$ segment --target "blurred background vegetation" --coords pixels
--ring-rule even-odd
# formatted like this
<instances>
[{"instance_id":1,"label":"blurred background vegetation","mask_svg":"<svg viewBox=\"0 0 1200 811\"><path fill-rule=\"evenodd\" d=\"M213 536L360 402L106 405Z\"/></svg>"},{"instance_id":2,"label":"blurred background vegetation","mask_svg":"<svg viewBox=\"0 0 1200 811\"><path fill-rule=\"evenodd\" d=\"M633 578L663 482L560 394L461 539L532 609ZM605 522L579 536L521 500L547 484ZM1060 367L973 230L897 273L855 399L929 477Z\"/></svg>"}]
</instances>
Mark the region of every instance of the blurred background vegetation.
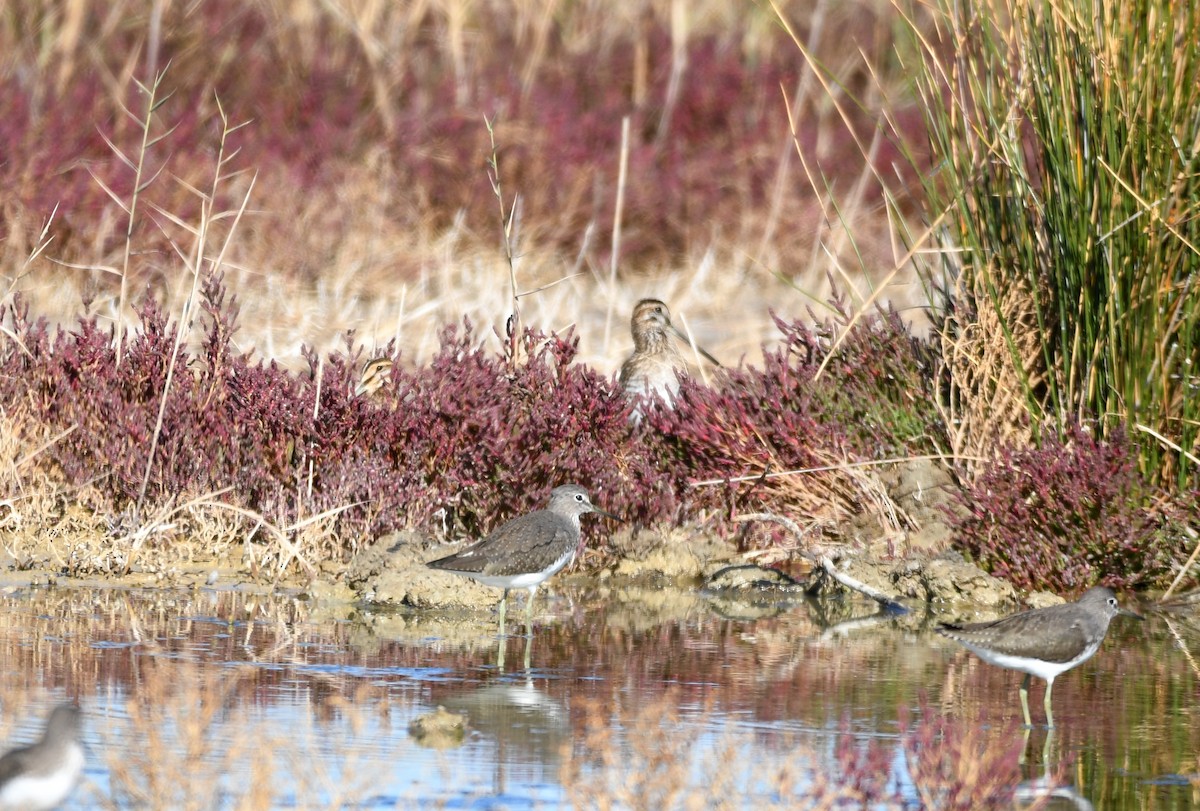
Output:
<instances>
[{"instance_id":1,"label":"blurred background vegetation","mask_svg":"<svg viewBox=\"0 0 1200 811\"><path fill-rule=\"evenodd\" d=\"M488 181L489 121L494 122L498 172L513 216L519 282L528 291L569 276L571 282L523 300L528 321L544 328L585 330L580 358L611 371L628 345L625 320L638 297L655 294L690 319L705 344L732 363L775 334L767 308L824 306L830 275L863 298L900 259L873 169L893 177L899 152L878 126L886 87L903 88L893 42L901 18L886 0L787 3L779 9L838 82L818 83L770 5L722 0L610 3L433 0L426 2L291 0L121 3L36 1L8 6L0 18L0 150L2 256L4 268L22 268L52 211L54 244L30 267L20 287L41 295L47 310L68 322L79 309L79 289L105 319L131 316L119 284L177 303L193 285L170 247L188 238L175 220L196 224L225 126L245 124L233 137L213 211L235 210L254 181L246 217L224 261L245 308L244 341L298 369L300 344L332 348L349 327L377 346L397 337L409 360L424 361L436 353L438 330L467 313L475 323L500 324L508 294L496 200ZM920 320L925 300L912 274L891 284L886 296ZM124 261L130 216L115 203L152 178L131 225L136 262ZM145 93L164 74L147 150L142 151ZM896 112L915 135L922 127L915 99ZM220 245L233 219L209 221L211 247ZM613 275L614 212L622 196L620 247ZM795 136L811 166L798 161L787 105L795 116ZM622 119L629 118L629 140L622 151ZM63 263L117 272L66 270Z\"/></svg>"}]
</instances>

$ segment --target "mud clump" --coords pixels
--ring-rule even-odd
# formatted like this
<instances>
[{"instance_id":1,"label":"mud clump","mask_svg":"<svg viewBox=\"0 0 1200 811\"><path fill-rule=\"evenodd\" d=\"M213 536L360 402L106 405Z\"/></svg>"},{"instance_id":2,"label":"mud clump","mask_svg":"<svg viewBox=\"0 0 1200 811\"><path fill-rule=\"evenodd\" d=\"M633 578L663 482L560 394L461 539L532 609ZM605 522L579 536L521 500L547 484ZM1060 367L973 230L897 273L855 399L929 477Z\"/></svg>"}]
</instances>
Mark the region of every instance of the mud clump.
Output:
<instances>
[{"instance_id":1,"label":"mud clump","mask_svg":"<svg viewBox=\"0 0 1200 811\"><path fill-rule=\"evenodd\" d=\"M374 545L360 552L348 565L344 574L346 582L362 599L372 603L427 609L432 608L474 611L490 611L500 599L500 592L468 578L428 568L425 561L441 555L441 550L430 552L428 539L415 532L399 532L382 538Z\"/></svg>"},{"instance_id":2,"label":"mud clump","mask_svg":"<svg viewBox=\"0 0 1200 811\"><path fill-rule=\"evenodd\" d=\"M434 712L423 714L414 719L408 726L409 735L421 746L439 750L454 748L462 744L469 726L468 718L465 713L451 712L439 705Z\"/></svg>"}]
</instances>

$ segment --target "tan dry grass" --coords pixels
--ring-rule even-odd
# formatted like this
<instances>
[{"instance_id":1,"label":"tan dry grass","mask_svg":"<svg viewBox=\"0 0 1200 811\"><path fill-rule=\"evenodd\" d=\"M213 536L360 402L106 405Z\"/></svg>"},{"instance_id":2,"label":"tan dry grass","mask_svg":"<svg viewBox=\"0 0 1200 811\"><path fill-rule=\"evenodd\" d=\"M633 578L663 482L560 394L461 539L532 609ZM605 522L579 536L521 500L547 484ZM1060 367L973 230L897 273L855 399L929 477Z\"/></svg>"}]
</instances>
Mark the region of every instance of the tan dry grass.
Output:
<instances>
[{"instance_id":1,"label":"tan dry grass","mask_svg":"<svg viewBox=\"0 0 1200 811\"><path fill-rule=\"evenodd\" d=\"M19 409L0 409L0 528L6 541L36 524L39 518L54 510L56 500L54 496L56 489L44 467L36 464L39 449L45 446L47 431L34 425ZM7 549L11 556L15 550Z\"/></svg>"},{"instance_id":2,"label":"tan dry grass","mask_svg":"<svg viewBox=\"0 0 1200 811\"><path fill-rule=\"evenodd\" d=\"M80 488L65 488L53 467L45 464L40 459L45 449L71 431L50 433L48 428L28 418L24 410L19 406L0 410L0 550L17 569L41 566L58 569L66 565L77 546L104 536L105 528L102 517L76 503Z\"/></svg>"},{"instance_id":3,"label":"tan dry grass","mask_svg":"<svg viewBox=\"0 0 1200 811\"><path fill-rule=\"evenodd\" d=\"M823 86L806 75L795 88L780 88L795 113L820 133L800 173L790 132L779 132L777 190L811 184L809 203L776 202L768 212L731 206L720 222L695 223L688 253L665 266L621 267L616 290L607 281L606 245L596 238L612 224L595 222L578 236L578 249L572 256L541 248L540 234L556 213L521 208L515 235L518 287L527 291L573 277L521 300L526 324L554 331L575 325L582 340L580 361L611 373L630 349L627 319L633 304L644 295L662 298L706 347L730 364L745 355L756 359L759 345L776 337L768 308L792 318L823 307L830 294L829 278L861 304L904 254L886 206L865 194L876 175L866 167L857 176L823 179L812 173L847 139L839 107L882 104L869 65L858 52L848 53L840 34L865 17L877 20L875 41L863 45L868 60L886 63L891 45L887 31L896 14L888 3L873 0L848 6L806 1L781 4L780 10L798 29L812 28L808 46L839 81ZM345 330L353 329L369 354L394 337L409 364L425 362L435 350L438 329L468 316L497 348L489 328L502 328L510 309L499 222L456 222L449 227L389 220L390 203L405 196L404 184L380 146L350 167L336 189L299 187L281 166L232 166L259 173L251 206L226 262L231 289L243 304L239 345L299 369L302 344L325 350L342 347ZM780 35L771 10L722 0L687 3L665 0L620 5L447 0L408 5L277 0L270 7L281 25L274 31L301 57L332 47L361 48L376 73L378 115L387 120L388 90L402 81L407 62L394 56L430 29L466 72L470 48L487 48L490 33L473 27L476 16L494 8L504 8L510 36L529 45L525 75L550 68L537 48L549 19L562 28L567 48L586 52L631 34L645 38L651 20L665 22L677 44L702 35L738 30L742 51L753 56L795 45ZM67 256L52 249L30 265L14 288L31 297L34 311L68 326L81 311L80 294L92 301L87 310L106 320L130 320L113 276L95 271L65 269L55 261L95 267L121 267L125 220L108 208L91 216L90 244ZM193 280L173 255L139 254L125 285L135 301L149 292L177 314ZM42 34L52 51L68 55L83 51L79 21L97 12L90 2L77 0L64 8L46 7ZM2 267L18 267L32 251L43 223L20 211L11 213L12 233L0 246ZM920 317L925 295L908 271L878 298ZM0 23L0 49L25 54L22 33ZM502 121L497 124L498 145L521 142L528 134ZM232 200L247 192L252 176L245 174L222 180ZM809 255L806 266L782 266L780 256ZM80 68L80 59L64 59L58 80ZM112 18L102 16L98 39L113 35ZM223 224L211 224L211 245L220 245ZM198 167L170 167L179 177L193 177ZM505 187L527 201L535 190ZM623 232L636 235L642 224L626 221ZM151 40L144 61L157 64ZM128 87L132 73L112 80ZM187 70L185 59L171 70Z\"/></svg>"},{"instance_id":4,"label":"tan dry grass","mask_svg":"<svg viewBox=\"0 0 1200 811\"><path fill-rule=\"evenodd\" d=\"M491 329L501 331L511 310L507 266L501 251L479 245L480 240L460 231L421 235L379 231L367 216L359 231L342 234L330 263L315 275L298 273L285 252L246 239L236 252L226 280L242 306L236 344L295 370L306 368L299 352L306 345L324 352L344 349L347 330L355 330L354 342L370 357L395 339L406 366L427 362L437 349L441 327L470 319L479 338L498 351L502 345ZM814 243L814 264L811 268L782 270L760 264L737 248L714 248L679 266L624 269L613 290L605 272L588 259L579 262L522 245L516 267L519 292L534 291L520 298L524 324L557 333L574 326L580 339L579 361L612 374L632 349L628 320L636 301L648 296L667 301L677 322L726 365L736 365L741 357L757 363L761 346L778 339L770 310L786 318L805 317L810 309L824 319L833 278L843 291L854 285L850 302L861 304L874 290L866 272L847 269L847 257L833 258ZM67 272L42 262L16 286L31 301L33 310L68 328L82 312L81 295L96 296L87 311L108 320L116 318L115 300L84 271ZM192 284L187 274L174 270L149 278L139 273L134 301L148 292L177 314ZM904 311L907 320L924 325L924 291L910 272L894 282L878 300ZM892 267L887 245L873 245L867 252L880 278Z\"/></svg>"},{"instance_id":5,"label":"tan dry grass","mask_svg":"<svg viewBox=\"0 0 1200 811\"><path fill-rule=\"evenodd\" d=\"M950 371L950 387L944 405L951 449L969 475L984 470L1002 446L1027 447L1032 443L1034 427L1030 422L1024 385L1039 386L1044 373L1041 354L1044 342L1035 311L1035 298L1019 283L998 294L993 306L985 304L972 320L954 319L941 334L942 355ZM959 292L963 300L987 301L990 297L985 289ZM959 286L963 286L965 277L960 277Z\"/></svg>"},{"instance_id":6,"label":"tan dry grass","mask_svg":"<svg viewBox=\"0 0 1200 811\"><path fill-rule=\"evenodd\" d=\"M38 463L42 451L69 432L50 433L46 427L26 418L22 409L0 409L0 551L19 569L42 567L76 576L126 574L135 569L162 584L186 582L195 563L243 564L259 575L277 579L286 573L315 571L309 560L337 559L343 551L332 535L332 520L337 511L304 518L290 527L274 528L252 513L220 501L214 494L178 503L161 505L139 520L130 514L106 518L104 511L91 509L90 487L64 487L52 466Z\"/></svg>"}]
</instances>

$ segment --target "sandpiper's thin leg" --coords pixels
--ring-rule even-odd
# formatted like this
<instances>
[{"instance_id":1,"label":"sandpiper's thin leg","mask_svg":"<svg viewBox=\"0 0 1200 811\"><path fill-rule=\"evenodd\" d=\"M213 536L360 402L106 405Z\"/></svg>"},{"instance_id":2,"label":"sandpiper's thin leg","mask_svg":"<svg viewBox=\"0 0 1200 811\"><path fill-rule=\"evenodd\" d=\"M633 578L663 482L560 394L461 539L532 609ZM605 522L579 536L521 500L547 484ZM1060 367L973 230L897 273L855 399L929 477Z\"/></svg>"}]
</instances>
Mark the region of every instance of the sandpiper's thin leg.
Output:
<instances>
[{"instance_id":1,"label":"sandpiper's thin leg","mask_svg":"<svg viewBox=\"0 0 1200 811\"><path fill-rule=\"evenodd\" d=\"M498 671L503 672L505 667L507 640L505 624L506 616L506 607L508 590L504 588L499 608L499 632L498 643L497 666Z\"/></svg>"},{"instance_id":2,"label":"sandpiper's thin leg","mask_svg":"<svg viewBox=\"0 0 1200 811\"><path fill-rule=\"evenodd\" d=\"M1028 700L1028 693L1031 680L1031 676L1026 674L1021 684L1019 694L1023 712L1024 720L1026 726L1032 726L1031 716L1029 711Z\"/></svg>"},{"instance_id":3,"label":"sandpiper's thin leg","mask_svg":"<svg viewBox=\"0 0 1200 811\"><path fill-rule=\"evenodd\" d=\"M526 634L530 636L532 635L532 607L537 589L536 585L529 588L529 595L526 607Z\"/></svg>"},{"instance_id":4,"label":"sandpiper's thin leg","mask_svg":"<svg viewBox=\"0 0 1200 811\"><path fill-rule=\"evenodd\" d=\"M505 635L505 629L506 607L508 593L508 589L503 589L502 596L499 607L499 632L502 639Z\"/></svg>"},{"instance_id":5,"label":"sandpiper's thin leg","mask_svg":"<svg viewBox=\"0 0 1200 811\"><path fill-rule=\"evenodd\" d=\"M1054 679L1052 677L1047 680L1047 685L1044 700L1044 705L1047 717L1047 724L1049 729L1053 729L1055 726L1052 714L1051 705L1051 699L1052 687Z\"/></svg>"},{"instance_id":6,"label":"sandpiper's thin leg","mask_svg":"<svg viewBox=\"0 0 1200 811\"><path fill-rule=\"evenodd\" d=\"M1051 758L1055 736L1055 727L1049 727L1047 731L1046 739L1043 746L1042 759L1042 764L1049 764L1057 762L1057 759L1053 760Z\"/></svg>"}]
</instances>

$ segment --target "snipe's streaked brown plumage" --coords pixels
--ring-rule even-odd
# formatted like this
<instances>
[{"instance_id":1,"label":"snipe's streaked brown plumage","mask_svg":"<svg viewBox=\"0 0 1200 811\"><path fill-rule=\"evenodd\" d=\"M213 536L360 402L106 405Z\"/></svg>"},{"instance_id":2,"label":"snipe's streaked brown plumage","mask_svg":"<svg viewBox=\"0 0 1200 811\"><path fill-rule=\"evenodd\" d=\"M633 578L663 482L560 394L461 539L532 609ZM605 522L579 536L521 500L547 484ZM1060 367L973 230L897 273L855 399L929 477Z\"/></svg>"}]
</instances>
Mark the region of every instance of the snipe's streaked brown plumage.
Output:
<instances>
[{"instance_id":1,"label":"snipe's streaked brown plumage","mask_svg":"<svg viewBox=\"0 0 1200 811\"><path fill-rule=\"evenodd\" d=\"M679 374L686 373L686 363L672 340L672 335L689 344L689 340L672 324L669 310L662 301L655 299L642 299L634 308L631 320L631 331L635 348L633 354L622 364L617 380L629 395L657 396L670 405L679 387ZM716 366L721 365L711 354L696 345L697 351Z\"/></svg>"},{"instance_id":2,"label":"snipe's streaked brown plumage","mask_svg":"<svg viewBox=\"0 0 1200 811\"><path fill-rule=\"evenodd\" d=\"M358 383L355 389L355 396L370 395L378 391L389 382L394 363L389 357L377 357L369 360L363 365Z\"/></svg>"},{"instance_id":3,"label":"snipe's streaked brown plumage","mask_svg":"<svg viewBox=\"0 0 1200 811\"><path fill-rule=\"evenodd\" d=\"M1029 610L996 620L966 624L941 623L938 632L958 642L990 664L1026 673L1019 690L1025 724L1032 726L1028 705L1028 691L1032 675L1047 681L1044 703L1048 727L1054 727L1051 705L1052 685L1057 676L1079 665L1094 655L1105 638L1111 620L1118 614L1143 619L1138 614L1119 606L1114 591L1099 585L1088 590L1075 602Z\"/></svg>"},{"instance_id":4,"label":"snipe's streaked brown plumage","mask_svg":"<svg viewBox=\"0 0 1200 811\"><path fill-rule=\"evenodd\" d=\"M455 573L503 590L500 606L500 621L502 627L508 591L513 588L528 588L529 596L526 606L526 626L530 626L533 599L540 584L570 563L577 553L581 532L580 515L593 512L616 519L613 515L593 505L585 489L579 485L567 484L552 489L547 508L518 517L502 525L481 541L463 551L426 563L429 567Z\"/></svg>"}]
</instances>

